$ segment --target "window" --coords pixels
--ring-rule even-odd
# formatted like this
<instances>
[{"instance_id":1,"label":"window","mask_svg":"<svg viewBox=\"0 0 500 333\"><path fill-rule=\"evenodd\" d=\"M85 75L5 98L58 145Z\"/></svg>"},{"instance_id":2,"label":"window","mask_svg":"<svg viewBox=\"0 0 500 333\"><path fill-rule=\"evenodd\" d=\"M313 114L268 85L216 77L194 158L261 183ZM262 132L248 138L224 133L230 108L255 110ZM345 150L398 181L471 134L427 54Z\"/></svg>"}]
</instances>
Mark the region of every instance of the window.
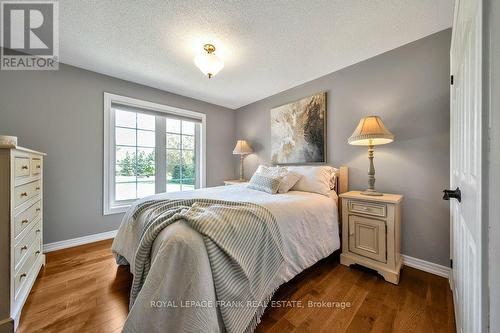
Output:
<instances>
[{"instance_id":1,"label":"window","mask_svg":"<svg viewBox=\"0 0 500 333\"><path fill-rule=\"evenodd\" d=\"M189 121L173 119L167 119L166 124L166 149L167 171L167 192L187 190L191 190L197 187L196 180L196 151L195 147L196 137L196 124Z\"/></svg>"},{"instance_id":2,"label":"window","mask_svg":"<svg viewBox=\"0 0 500 333\"><path fill-rule=\"evenodd\" d=\"M156 167L155 150L156 146L155 137L155 116L122 110L118 108L114 108L115 116L115 201L121 201L140 198L155 193L155 173Z\"/></svg>"},{"instance_id":3,"label":"window","mask_svg":"<svg viewBox=\"0 0 500 333\"><path fill-rule=\"evenodd\" d=\"M205 114L180 109L111 94L104 93L104 117L105 121L104 132L105 145L104 150L104 195L103 210L105 215L123 212L137 199L157 193L191 190L205 186Z\"/></svg>"}]
</instances>

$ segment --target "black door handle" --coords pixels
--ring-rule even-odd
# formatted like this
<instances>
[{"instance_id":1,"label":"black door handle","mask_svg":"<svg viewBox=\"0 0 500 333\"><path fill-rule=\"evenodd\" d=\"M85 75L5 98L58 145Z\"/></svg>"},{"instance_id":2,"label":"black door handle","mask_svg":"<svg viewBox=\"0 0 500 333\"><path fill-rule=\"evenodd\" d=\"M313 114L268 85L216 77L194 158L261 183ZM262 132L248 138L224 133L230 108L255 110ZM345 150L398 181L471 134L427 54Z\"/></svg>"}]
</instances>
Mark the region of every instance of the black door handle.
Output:
<instances>
[{"instance_id":1,"label":"black door handle","mask_svg":"<svg viewBox=\"0 0 500 333\"><path fill-rule=\"evenodd\" d=\"M453 198L458 200L458 202L461 202L461 192L458 186L455 190L443 190L444 194L443 196L443 200L450 200L450 198Z\"/></svg>"}]
</instances>

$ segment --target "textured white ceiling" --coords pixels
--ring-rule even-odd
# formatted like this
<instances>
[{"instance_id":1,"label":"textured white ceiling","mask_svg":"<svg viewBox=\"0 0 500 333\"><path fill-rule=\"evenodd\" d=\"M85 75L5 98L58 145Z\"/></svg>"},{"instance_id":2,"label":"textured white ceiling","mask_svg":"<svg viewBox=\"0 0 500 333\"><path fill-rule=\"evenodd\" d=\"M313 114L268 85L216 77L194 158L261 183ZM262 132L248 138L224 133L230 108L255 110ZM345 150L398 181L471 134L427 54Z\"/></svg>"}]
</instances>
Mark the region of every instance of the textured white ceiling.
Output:
<instances>
[{"instance_id":1,"label":"textured white ceiling","mask_svg":"<svg viewBox=\"0 0 500 333\"><path fill-rule=\"evenodd\" d=\"M65 63L231 108L237 108L298 85L449 27L452 22L453 0L203 0L60 0L60 59ZM216 54L224 60L225 68L210 81L193 65L193 58L206 42L212 42L217 48Z\"/></svg>"}]
</instances>

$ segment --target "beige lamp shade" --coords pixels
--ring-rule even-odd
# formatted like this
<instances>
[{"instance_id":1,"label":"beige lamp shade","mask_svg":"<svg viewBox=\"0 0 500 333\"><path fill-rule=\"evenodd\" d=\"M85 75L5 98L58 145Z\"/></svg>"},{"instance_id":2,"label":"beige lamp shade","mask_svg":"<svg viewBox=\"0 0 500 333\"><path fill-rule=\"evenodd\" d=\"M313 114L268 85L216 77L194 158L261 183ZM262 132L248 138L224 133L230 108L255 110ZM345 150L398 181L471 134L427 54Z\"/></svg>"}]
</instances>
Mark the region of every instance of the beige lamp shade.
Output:
<instances>
[{"instance_id":1,"label":"beige lamp shade","mask_svg":"<svg viewBox=\"0 0 500 333\"><path fill-rule=\"evenodd\" d=\"M233 154L240 155L244 155L249 154L253 152L252 148L250 147L246 140L238 140L233 151Z\"/></svg>"},{"instance_id":2,"label":"beige lamp shade","mask_svg":"<svg viewBox=\"0 0 500 333\"><path fill-rule=\"evenodd\" d=\"M348 143L352 145L368 146L373 145L380 145L390 143L394 141L394 135L386 128L379 116L368 116L362 119L361 119L357 127L351 136L348 140Z\"/></svg>"}]
</instances>

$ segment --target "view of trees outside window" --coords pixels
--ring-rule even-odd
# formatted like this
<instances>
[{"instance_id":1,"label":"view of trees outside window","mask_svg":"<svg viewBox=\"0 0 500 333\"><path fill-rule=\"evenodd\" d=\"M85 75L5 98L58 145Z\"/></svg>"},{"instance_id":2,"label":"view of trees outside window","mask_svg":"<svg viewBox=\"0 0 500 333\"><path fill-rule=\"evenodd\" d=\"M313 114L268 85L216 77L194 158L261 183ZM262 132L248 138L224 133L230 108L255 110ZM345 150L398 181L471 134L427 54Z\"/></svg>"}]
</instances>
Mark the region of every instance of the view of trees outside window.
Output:
<instances>
[{"instance_id":1,"label":"view of trees outside window","mask_svg":"<svg viewBox=\"0 0 500 333\"><path fill-rule=\"evenodd\" d=\"M121 110L117 108L115 112L115 201L135 199L154 194L156 189L156 160L155 156L156 144L156 117L152 115ZM196 123L185 120L164 118L166 128L165 156L166 164L166 192L192 190L196 188L196 161L195 157Z\"/></svg>"},{"instance_id":2,"label":"view of trees outside window","mask_svg":"<svg viewBox=\"0 0 500 333\"><path fill-rule=\"evenodd\" d=\"M154 194L155 188L155 116L127 111L115 110L115 137L116 161L115 166L116 170L115 177L115 200L123 200L134 199Z\"/></svg>"},{"instance_id":3,"label":"view of trees outside window","mask_svg":"<svg viewBox=\"0 0 500 333\"><path fill-rule=\"evenodd\" d=\"M195 123L189 121L174 119L167 119L166 124L166 140L167 186L167 192L187 190L191 190L195 188L196 173L195 148Z\"/></svg>"}]
</instances>

